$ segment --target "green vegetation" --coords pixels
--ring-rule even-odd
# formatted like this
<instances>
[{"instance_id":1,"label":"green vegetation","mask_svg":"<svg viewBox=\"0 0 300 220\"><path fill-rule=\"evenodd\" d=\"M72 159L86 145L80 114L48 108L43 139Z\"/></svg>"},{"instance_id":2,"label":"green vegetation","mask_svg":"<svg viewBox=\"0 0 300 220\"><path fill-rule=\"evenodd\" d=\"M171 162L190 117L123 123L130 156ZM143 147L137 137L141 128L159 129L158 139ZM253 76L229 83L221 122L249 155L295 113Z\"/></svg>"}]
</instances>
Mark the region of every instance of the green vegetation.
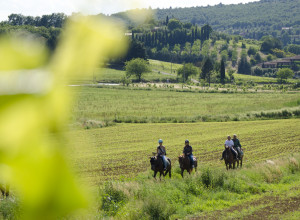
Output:
<instances>
[{"instance_id":1,"label":"green vegetation","mask_svg":"<svg viewBox=\"0 0 300 220\"><path fill-rule=\"evenodd\" d=\"M287 68L283 68L277 71L277 77L280 83L287 82L285 81L289 78L292 78L294 75L293 71L291 69Z\"/></svg>"},{"instance_id":2,"label":"green vegetation","mask_svg":"<svg viewBox=\"0 0 300 220\"><path fill-rule=\"evenodd\" d=\"M133 75L137 77L139 82L140 82L142 77L145 73L150 72L150 69L148 64L146 60L140 58L136 58L126 62L125 64L126 76L129 77Z\"/></svg>"},{"instance_id":3,"label":"green vegetation","mask_svg":"<svg viewBox=\"0 0 300 220\"><path fill-rule=\"evenodd\" d=\"M181 76L183 80L183 82L187 81L190 76L194 76L197 77L198 73L198 68L196 67L191 63L186 63L188 64L185 64L181 67L177 69L177 74Z\"/></svg>"},{"instance_id":4,"label":"green vegetation","mask_svg":"<svg viewBox=\"0 0 300 220\"><path fill-rule=\"evenodd\" d=\"M184 122L207 121L247 120L252 119L254 113L265 111L276 111L299 106L299 97L298 93L250 93L246 94L242 93L204 93L200 90L192 92L184 90L168 89L160 89L143 88L145 89L108 88L85 87L83 88L73 88L73 91L77 93L79 97L73 108L73 118L75 122L83 123L89 120L93 120L101 122L105 121L126 122Z\"/></svg>"},{"instance_id":5,"label":"green vegetation","mask_svg":"<svg viewBox=\"0 0 300 220\"><path fill-rule=\"evenodd\" d=\"M298 0L263 0L244 4L237 4L225 5L221 3L215 6L211 6L184 8L176 8L160 9L154 10L158 20L165 20L167 16L173 16L183 22L190 22L193 24L197 24L201 26L209 23L212 27L215 30L237 35L242 35L247 38L259 39L263 36L272 34L273 36L282 38L285 46L289 42L299 42L299 37L297 40L292 36L299 35L300 28L298 21L300 20L299 13L299 4ZM290 28L287 30L282 30L282 28Z\"/></svg>"},{"instance_id":6,"label":"green vegetation","mask_svg":"<svg viewBox=\"0 0 300 220\"><path fill-rule=\"evenodd\" d=\"M299 210L299 200L300 192L298 187L300 183L300 159L299 155L294 155L289 157L267 162L255 164L248 164L246 168L233 172L224 172L223 169L213 169L206 166L202 166L199 172L183 179L178 174L178 169L174 171L177 173L172 180L167 179L161 182L157 182L147 175L140 175L135 180L122 182L118 181L106 184L99 199L100 214L102 217L109 216L115 216L115 218L138 219L180 219L186 217L194 217L211 218L222 215L222 219L243 218L269 218L280 218L283 214L290 215L294 212Z\"/></svg>"}]
</instances>

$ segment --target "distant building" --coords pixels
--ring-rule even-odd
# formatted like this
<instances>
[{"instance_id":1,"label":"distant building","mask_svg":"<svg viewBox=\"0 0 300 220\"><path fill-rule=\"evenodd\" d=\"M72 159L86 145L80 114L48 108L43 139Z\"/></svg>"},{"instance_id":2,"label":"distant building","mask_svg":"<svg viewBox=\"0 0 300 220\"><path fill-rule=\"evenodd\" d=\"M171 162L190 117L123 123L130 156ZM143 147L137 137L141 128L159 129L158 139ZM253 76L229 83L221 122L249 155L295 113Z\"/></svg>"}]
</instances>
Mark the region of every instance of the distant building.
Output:
<instances>
[{"instance_id":1,"label":"distant building","mask_svg":"<svg viewBox=\"0 0 300 220\"><path fill-rule=\"evenodd\" d=\"M281 59L268 62L264 62L256 65L262 68L286 68L284 67L292 68L297 63L294 63L300 61L300 55L296 55L298 56L283 58Z\"/></svg>"}]
</instances>

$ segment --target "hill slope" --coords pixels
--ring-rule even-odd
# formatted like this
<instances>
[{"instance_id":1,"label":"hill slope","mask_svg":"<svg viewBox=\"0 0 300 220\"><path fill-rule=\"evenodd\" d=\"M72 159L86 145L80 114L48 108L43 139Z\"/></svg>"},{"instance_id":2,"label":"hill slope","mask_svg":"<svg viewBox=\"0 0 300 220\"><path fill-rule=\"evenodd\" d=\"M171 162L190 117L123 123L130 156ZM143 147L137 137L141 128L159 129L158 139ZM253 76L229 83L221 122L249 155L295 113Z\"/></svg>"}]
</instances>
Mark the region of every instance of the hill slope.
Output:
<instances>
[{"instance_id":1,"label":"hill slope","mask_svg":"<svg viewBox=\"0 0 300 220\"><path fill-rule=\"evenodd\" d=\"M259 39L266 31L270 34L274 31L281 31L283 27L292 27L291 33L299 35L300 15L300 0L260 0L262 1L243 4L237 4L225 5L221 4L214 6L200 7L182 8L156 9L155 13L158 20L164 20L167 16L176 18L182 21L194 23L201 25L208 24L212 26L214 30L225 31L229 33L234 33L238 34L244 31L246 33L241 33L249 37Z\"/></svg>"}]
</instances>

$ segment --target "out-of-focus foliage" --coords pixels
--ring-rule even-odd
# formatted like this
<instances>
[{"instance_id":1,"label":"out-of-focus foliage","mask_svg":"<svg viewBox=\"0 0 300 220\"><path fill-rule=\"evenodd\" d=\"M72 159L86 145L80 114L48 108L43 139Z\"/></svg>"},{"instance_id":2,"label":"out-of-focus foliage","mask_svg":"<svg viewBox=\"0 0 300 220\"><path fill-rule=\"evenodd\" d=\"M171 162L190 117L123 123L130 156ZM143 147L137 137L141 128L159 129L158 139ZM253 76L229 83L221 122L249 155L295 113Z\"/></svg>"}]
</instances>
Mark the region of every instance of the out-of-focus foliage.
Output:
<instances>
[{"instance_id":1,"label":"out-of-focus foliage","mask_svg":"<svg viewBox=\"0 0 300 220\"><path fill-rule=\"evenodd\" d=\"M51 61L47 61L47 52L45 48L29 38L0 38L0 166L0 171L6 181L21 199L23 213L22 218L27 219L53 219L57 217L66 215L79 208L84 208L87 204L88 199L84 192L76 182L73 174L70 170L65 159L64 150L65 137L64 128L69 115L70 95L67 84L71 77L90 73L94 67L104 62L105 58L124 52L126 48L126 42L123 37L124 33L120 27L107 21L78 15L69 19L66 25L66 29L59 46Z\"/></svg>"}]
</instances>

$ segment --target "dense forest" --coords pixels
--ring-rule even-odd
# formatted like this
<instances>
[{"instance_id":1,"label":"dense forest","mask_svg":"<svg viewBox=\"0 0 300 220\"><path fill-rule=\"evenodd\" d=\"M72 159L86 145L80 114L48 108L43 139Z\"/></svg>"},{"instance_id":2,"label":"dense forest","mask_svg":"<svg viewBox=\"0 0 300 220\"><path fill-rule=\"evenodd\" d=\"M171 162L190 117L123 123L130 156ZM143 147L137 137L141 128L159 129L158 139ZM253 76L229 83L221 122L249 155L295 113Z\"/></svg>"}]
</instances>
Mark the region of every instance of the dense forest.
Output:
<instances>
[{"instance_id":1,"label":"dense forest","mask_svg":"<svg viewBox=\"0 0 300 220\"><path fill-rule=\"evenodd\" d=\"M260 0L262 1L243 4L237 4L225 5L221 4L214 6L183 8L155 9L154 10L155 19L160 21L165 19L168 15L169 18L175 18L185 23L191 23L194 25L202 26L208 24L216 31L224 32L233 35L239 35L244 37L258 40L265 35L271 35L274 37L280 38L284 45L284 46L290 43L300 44L300 4L299 0ZM128 12L123 12L112 15L127 21L130 24L132 24L127 15Z\"/></svg>"}]
</instances>

